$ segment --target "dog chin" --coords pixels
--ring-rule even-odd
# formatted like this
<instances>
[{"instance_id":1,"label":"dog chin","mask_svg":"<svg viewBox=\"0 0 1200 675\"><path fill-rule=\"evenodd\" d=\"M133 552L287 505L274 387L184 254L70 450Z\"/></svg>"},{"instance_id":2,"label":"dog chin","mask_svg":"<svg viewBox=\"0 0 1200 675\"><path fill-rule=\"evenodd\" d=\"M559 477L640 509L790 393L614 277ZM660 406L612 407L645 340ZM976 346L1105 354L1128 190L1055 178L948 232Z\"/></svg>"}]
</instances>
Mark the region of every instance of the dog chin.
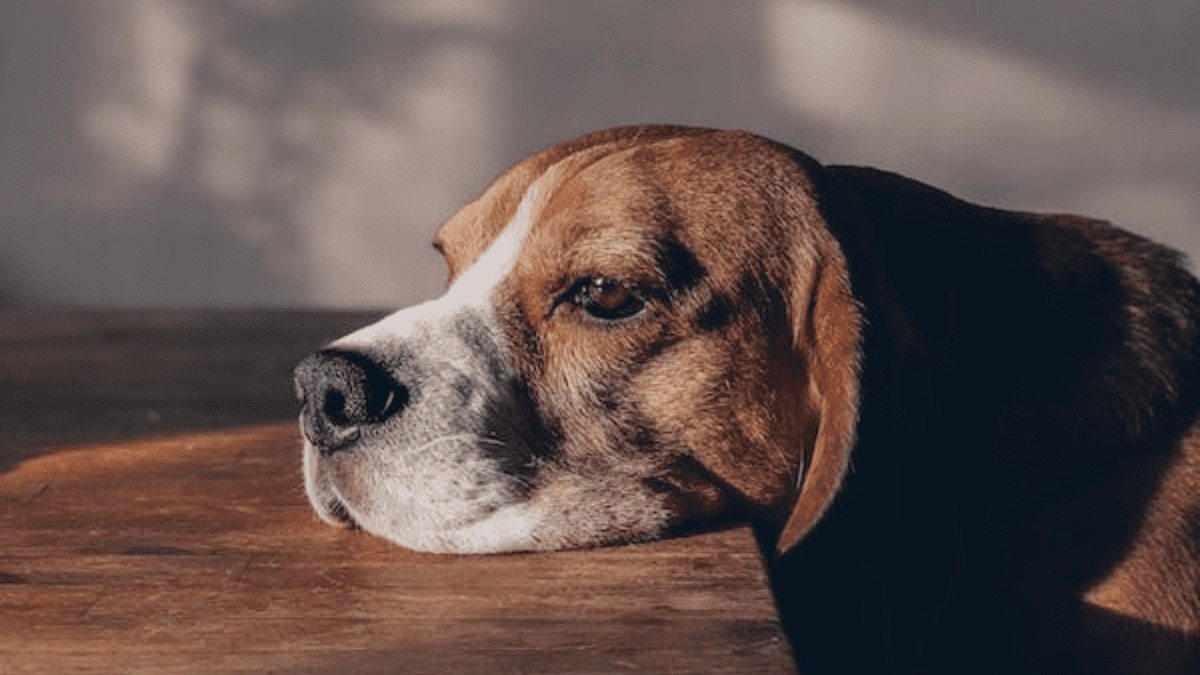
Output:
<instances>
[{"instance_id":1,"label":"dog chin","mask_svg":"<svg viewBox=\"0 0 1200 675\"><path fill-rule=\"evenodd\" d=\"M368 515L358 516L349 508L350 517L366 531L400 546L418 552L440 554L494 554L557 549L564 547L553 538L546 538L538 535L543 519L532 504L520 503L498 508L487 515L462 526L441 526L427 521L401 526Z\"/></svg>"},{"instance_id":2,"label":"dog chin","mask_svg":"<svg viewBox=\"0 0 1200 675\"><path fill-rule=\"evenodd\" d=\"M503 553L554 549L565 547L558 539L539 536L538 529L543 520L535 506L525 502L513 503L486 510L482 516L463 519L459 523L438 523L434 519L420 516L404 518L387 514L385 508L365 509L341 495L319 470L316 449L306 442L304 455L305 486L310 506L320 520L334 527L361 530L413 551L428 553L460 554Z\"/></svg>"}]
</instances>

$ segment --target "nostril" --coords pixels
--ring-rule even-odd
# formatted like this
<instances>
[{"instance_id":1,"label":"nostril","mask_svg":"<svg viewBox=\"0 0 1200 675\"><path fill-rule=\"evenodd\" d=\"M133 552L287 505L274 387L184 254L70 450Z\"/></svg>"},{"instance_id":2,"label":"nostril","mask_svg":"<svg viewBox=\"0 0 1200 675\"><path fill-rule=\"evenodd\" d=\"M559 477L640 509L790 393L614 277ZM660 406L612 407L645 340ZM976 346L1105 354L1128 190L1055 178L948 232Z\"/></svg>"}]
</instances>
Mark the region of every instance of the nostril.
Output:
<instances>
[{"instance_id":1,"label":"nostril","mask_svg":"<svg viewBox=\"0 0 1200 675\"><path fill-rule=\"evenodd\" d=\"M321 410L325 418L334 426L343 427L351 425L352 421L348 418L346 408L346 397L340 390L332 389L325 393L324 399L321 405Z\"/></svg>"},{"instance_id":2,"label":"nostril","mask_svg":"<svg viewBox=\"0 0 1200 675\"><path fill-rule=\"evenodd\" d=\"M370 386L365 408L366 420L375 423L384 421L403 408L408 403L409 393L405 386L390 381L384 382L375 382Z\"/></svg>"}]
</instances>

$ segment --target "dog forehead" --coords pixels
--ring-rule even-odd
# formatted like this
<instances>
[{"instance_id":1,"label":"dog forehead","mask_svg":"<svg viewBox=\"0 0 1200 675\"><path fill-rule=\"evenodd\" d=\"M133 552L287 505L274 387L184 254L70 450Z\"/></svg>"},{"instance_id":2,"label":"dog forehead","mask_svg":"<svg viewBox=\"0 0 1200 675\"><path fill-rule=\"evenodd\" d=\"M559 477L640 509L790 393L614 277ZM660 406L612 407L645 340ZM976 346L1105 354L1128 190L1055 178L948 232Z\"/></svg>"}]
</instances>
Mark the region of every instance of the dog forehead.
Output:
<instances>
[{"instance_id":1,"label":"dog forehead","mask_svg":"<svg viewBox=\"0 0 1200 675\"><path fill-rule=\"evenodd\" d=\"M683 245L686 253L712 262L730 282L765 248L783 241L769 232L771 183L781 177L781 154L766 140L746 133L665 127L611 129L557 145L524 159L500 176L481 196L450 219L438 232L436 243L448 259L451 282L500 244L511 250L514 265L496 268L504 275L547 277L555 274L601 272L655 274L655 254L667 246Z\"/></svg>"},{"instance_id":2,"label":"dog forehead","mask_svg":"<svg viewBox=\"0 0 1200 675\"><path fill-rule=\"evenodd\" d=\"M523 197L540 172L538 167L532 165L531 157L511 168L494 181L481 196L463 207L439 228L433 243L445 256L449 265L452 278L476 260L501 233L515 214Z\"/></svg>"},{"instance_id":3,"label":"dog forehead","mask_svg":"<svg viewBox=\"0 0 1200 675\"><path fill-rule=\"evenodd\" d=\"M554 166L581 153L588 153L597 156L596 149L609 151L651 142L665 138L713 133L712 130L664 125L639 125L601 130L550 146L521 160L498 176L479 197L462 208L442 225L434 239L435 246L445 254L451 267L451 276L474 261L509 223L526 192Z\"/></svg>"},{"instance_id":4,"label":"dog forehead","mask_svg":"<svg viewBox=\"0 0 1200 675\"><path fill-rule=\"evenodd\" d=\"M769 249L779 249L787 244L777 226L775 199L781 192L773 153L745 145L741 137L681 137L615 150L563 178L538 211L525 240L515 269L522 275L549 276L559 273L623 277L631 281L662 281L669 267L702 265L711 273L710 280L720 286L730 286L751 270Z\"/></svg>"}]
</instances>

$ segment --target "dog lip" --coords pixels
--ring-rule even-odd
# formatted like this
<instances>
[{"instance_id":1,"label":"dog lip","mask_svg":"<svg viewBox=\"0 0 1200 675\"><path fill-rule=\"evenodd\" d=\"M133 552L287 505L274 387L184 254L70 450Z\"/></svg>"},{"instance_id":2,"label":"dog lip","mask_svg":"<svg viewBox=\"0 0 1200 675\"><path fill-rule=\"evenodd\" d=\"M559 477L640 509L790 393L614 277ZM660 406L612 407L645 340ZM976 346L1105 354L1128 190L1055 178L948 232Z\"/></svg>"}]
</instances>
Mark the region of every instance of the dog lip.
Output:
<instances>
[{"instance_id":1,"label":"dog lip","mask_svg":"<svg viewBox=\"0 0 1200 675\"><path fill-rule=\"evenodd\" d=\"M331 519L336 521L347 528L356 530L361 529L359 525L352 516L342 500L335 496L332 496L324 502L326 513Z\"/></svg>"}]
</instances>

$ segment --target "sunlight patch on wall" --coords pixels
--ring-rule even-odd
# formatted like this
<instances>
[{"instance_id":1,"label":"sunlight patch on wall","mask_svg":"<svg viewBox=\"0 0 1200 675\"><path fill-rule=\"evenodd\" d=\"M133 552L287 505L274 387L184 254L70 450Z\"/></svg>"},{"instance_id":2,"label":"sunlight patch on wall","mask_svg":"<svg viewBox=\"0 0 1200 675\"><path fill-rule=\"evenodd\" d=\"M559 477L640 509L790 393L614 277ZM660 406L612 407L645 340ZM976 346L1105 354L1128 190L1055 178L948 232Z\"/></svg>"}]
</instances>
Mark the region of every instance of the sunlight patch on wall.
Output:
<instances>
[{"instance_id":1,"label":"sunlight patch on wall","mask_svg":"<svg viewBox=\"0 0 1200 675\"><path fill-rule=\"evenodd\" d=\"M1033 62L983 44L933 32L881 13L843 3L819 1L770 0L763 6L762 29L767 42L770 88L779 104L822 125L820 147L809 148L826 162L870 164L894 169L969 197L1014 208L1078 211L1105 218L1200 254L1193 229L1200 225L1200 167L1200 115L1154 103L1125 90L1100 88L1064 77Z\"/></svg>"},{"instance_id":2,"label":"sunlight patch on wall","mask_svg":"<svg viewBox=\"0 0 1200 675\"><path fill-rule=\"evenodd\" d=\"M368 4L380 18L411 26L435 26L485 31L499 31L508 28L512 11L511 3L503 0L404 0L400 2L393 0L368 0Z\"/></svg>"},{"instance_id":3,"label":"sunlight patch on wall","mask_svg":"<svg viewBox=\"0 0 1200 675\"><path fill-rule=\"evenodd\" d=\"M198 17L186 4L164 0L138 0L104 8L96 15L100 21L113 24L116 32L128 39L101 44L98 58L120 77L114 79L104 91L98 92L99 99L86 114L84 126L94 146L110 162L110 177L132 181L153 179L167 170L181 138L180 129L191 91L191 69L198 50L198 35L193 27ZM127 190L134 186L128 183L112 187Z\"/></svg>"},{"instance_id":4,"label":"sunlight patch on wall","mask_svg":"<svg viewBox=\"0 0 1200 675\"><path fill-rule=\"evenodd\" d=\"M361 306L399 307L436 294L446 273L430 245L435 229L452 214L452 209L479 194L503 160L500 146L504 134L496 108L504 102L496 84L503 81L500 62L488 49L471 43L453 43L428 49L409 61L406 74L395 79L377 111L366 111L331 100L314 108L312 124L328 124L330 136L323 174L295 211L300 240L294 264L302 266L307 298L318 304L345 304L348 297Z\"/></svg>"}]
</instances>

